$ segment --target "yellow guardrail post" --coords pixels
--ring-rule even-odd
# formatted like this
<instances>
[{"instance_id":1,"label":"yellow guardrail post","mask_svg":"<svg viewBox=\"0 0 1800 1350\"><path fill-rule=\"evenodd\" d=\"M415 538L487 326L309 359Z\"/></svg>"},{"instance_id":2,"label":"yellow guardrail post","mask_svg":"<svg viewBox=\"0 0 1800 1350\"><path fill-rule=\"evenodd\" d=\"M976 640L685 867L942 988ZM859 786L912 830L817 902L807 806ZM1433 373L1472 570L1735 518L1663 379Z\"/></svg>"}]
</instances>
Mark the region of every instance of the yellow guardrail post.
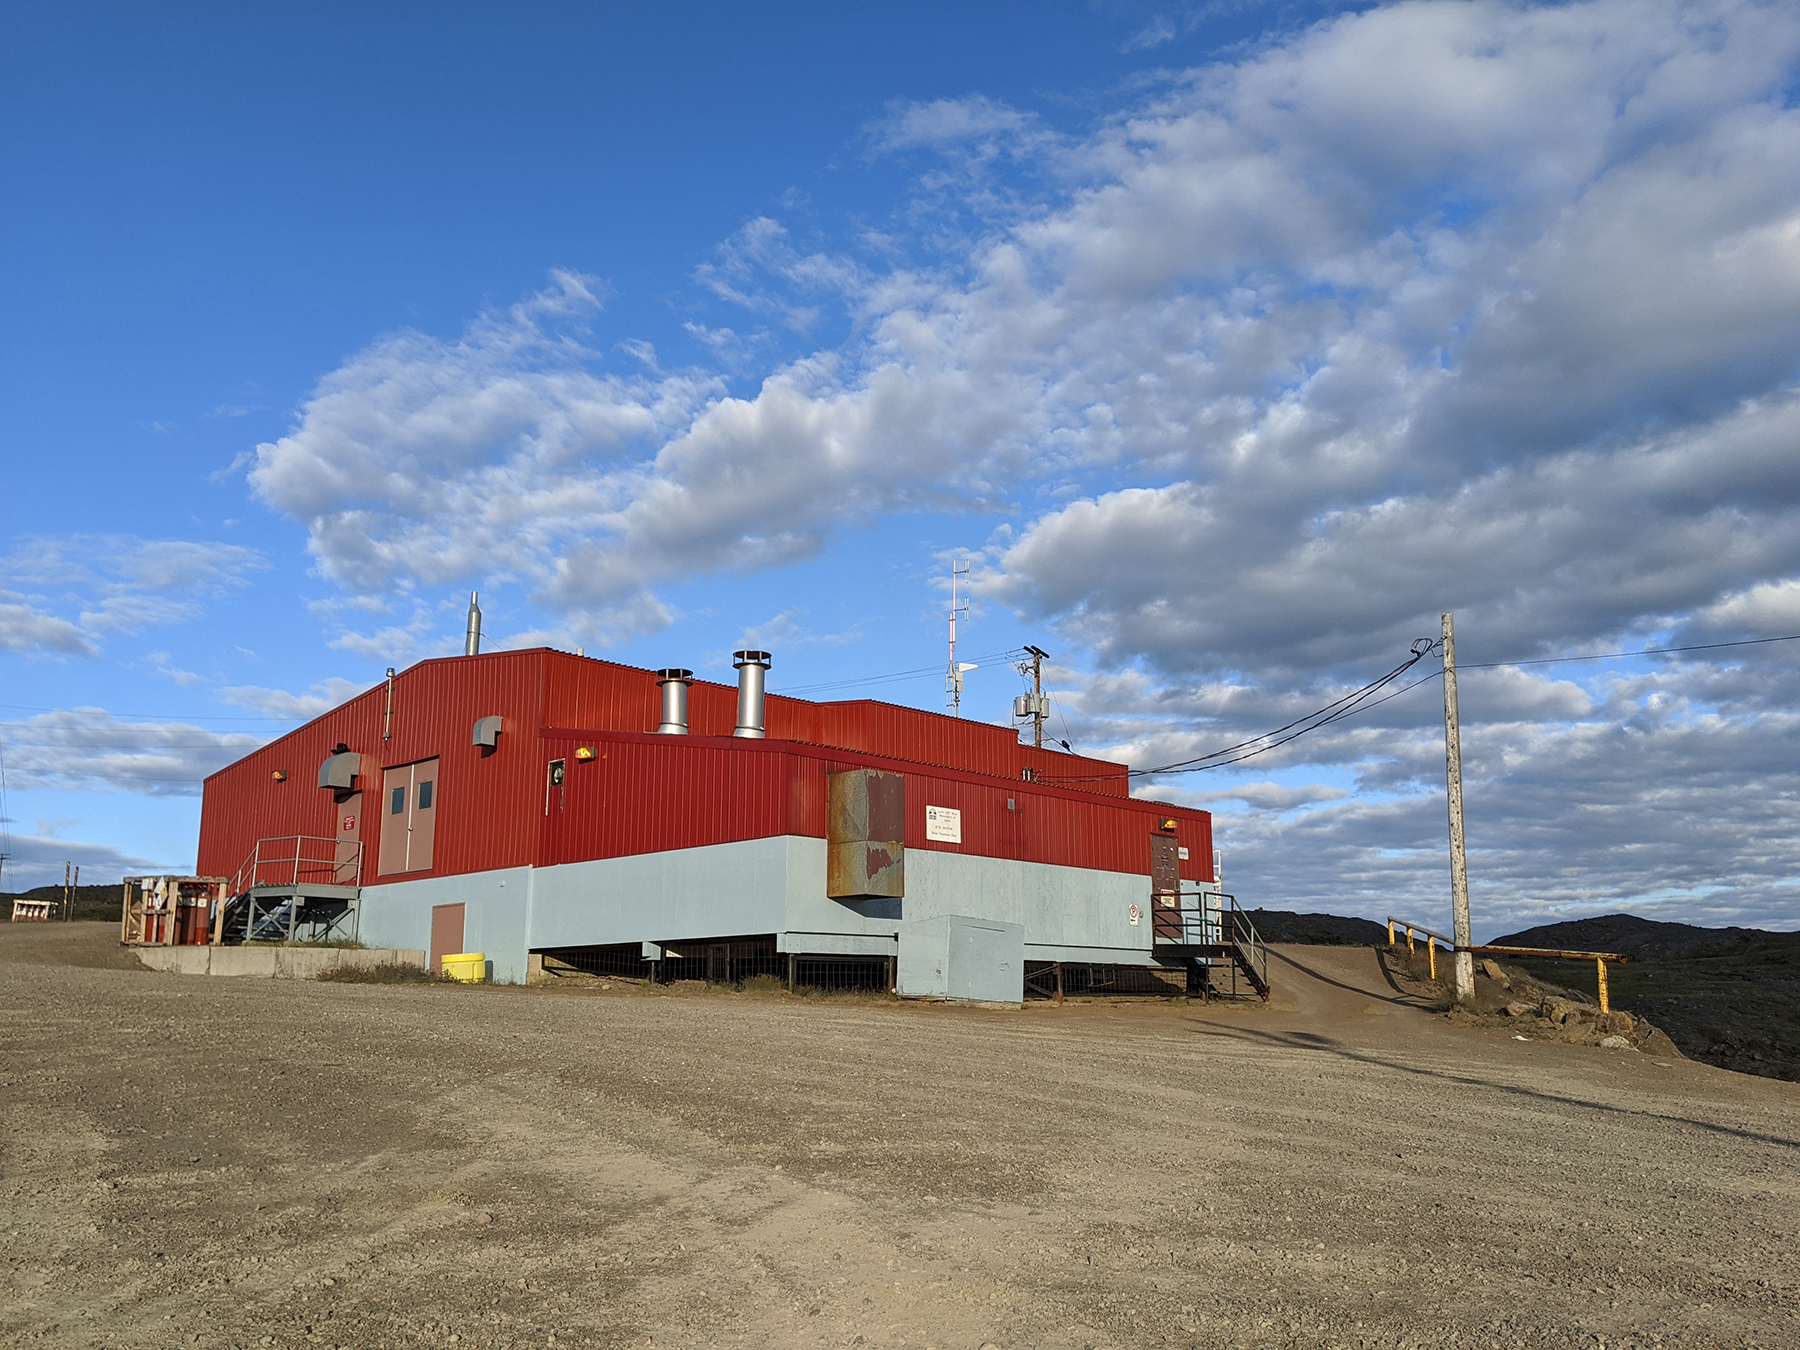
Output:
<instances>
[{"instance_id":1,"label":"yellow guardrail post","mask_svg":"<svg viewBox=\"0 0 1800 1350\"><path fill-rule=\"evenodd\" d=\"M1436 940L1427 936L1426 942L1429 964L1429 978L1435 981L1436 977L1435 957Z\"/></svg>"},{"instance_id":2,"label":"yellow guardrail post","mask_svg":"<svg viewBox=\"0 0 1800 1350\"><path fill-rule=\"evenodd\" d=\"M1387 924L1388 944L1391 947L1396 945L1395 928L1394 921L1390 918Z\"/></svg>"},{"instance_id":3,"label":"yellow guardrail post","mask_svg":"<svg viewBox=\"0 0 1800 1350\"><path fill-rule=\"evenodd\" d=\"M1415 951L1414 939L1413 935L1414 931L1411 925L1406 926L1406 943L1409 956L1413 955Z\"/></svg>"},{"instance_id":4,"label":"yellow guardrail post","mask_svg":"<svg viewBox=\"0 0 1800 1350\"><path fill-rule=\"evenodd\" d=\"M1603 957L1596 960L1598 980L1598 1000L1601 1013L1605 1014L1610 1012L1606 962Z\"/></svg>"}]
</instances>

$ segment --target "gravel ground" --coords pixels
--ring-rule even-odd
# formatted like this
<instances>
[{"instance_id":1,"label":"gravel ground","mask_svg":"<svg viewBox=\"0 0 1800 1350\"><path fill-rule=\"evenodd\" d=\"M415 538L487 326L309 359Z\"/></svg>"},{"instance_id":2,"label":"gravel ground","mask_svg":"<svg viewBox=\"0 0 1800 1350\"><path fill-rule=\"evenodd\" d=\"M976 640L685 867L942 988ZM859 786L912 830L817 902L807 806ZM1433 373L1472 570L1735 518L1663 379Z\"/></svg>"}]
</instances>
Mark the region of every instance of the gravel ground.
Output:
<instances>
[{"instance_id":1,"label":"gravel ground","mask_svg":"<svg viewBox=\"0 0 1800 1350\"><path fill-rule=\"evenodd\" d=\"M137 970L109 924L0 929L0 1244L5 1260L0 1342L38 1346L935 1346L936 1350L1156 1346L1800 1346L1793 1242L1800 1224L1800 1087L1649 1054L1531 1041L1424 1012L1385 981L1367 948L1278 948L1273 1004L1071 1004L1011 1011L692 990L347 985L182 977Z\"/></svg>"}]
</instances>

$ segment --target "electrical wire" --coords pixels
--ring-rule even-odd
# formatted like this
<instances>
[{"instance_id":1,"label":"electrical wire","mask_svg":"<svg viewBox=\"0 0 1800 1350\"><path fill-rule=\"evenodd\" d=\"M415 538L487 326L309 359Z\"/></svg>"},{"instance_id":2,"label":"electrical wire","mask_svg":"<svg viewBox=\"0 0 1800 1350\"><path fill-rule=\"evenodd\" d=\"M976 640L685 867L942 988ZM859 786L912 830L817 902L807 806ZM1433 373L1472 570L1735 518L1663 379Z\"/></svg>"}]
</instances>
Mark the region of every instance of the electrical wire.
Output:
<instances>
[{"instance_id":1,"label":"electrical wire","mask_svg":"<svg viewBox=\"0 0 1800 1350\"><path fill-rule=\"evenodd\" d=\"M1368 701L1373 694L1389 685L1438 647L1438 642L1421 638L1414 642L1409 659L1371 682L1324 706L1273 730L1205 755L1152 768L1127 770L1125 776L1129 778L1144 778L1203 771L1239 763L1270 751L1372 705ZM1110 780L1118 775L1096 775L1084 777L1048 778L1040 781L1055 783L1068 783Z\"/></svg>"},{"instance_id":2,"label":"electrical wire","mask_svg":"<svg viewBox=\"0 0 1800 1350\"><path fill-rule=\"evenodd\" d=\"M107 716L198 722L214 721L223 722L294 722L303 720L298 714L284 717L260 716L179 714L150 714L131 712L108 712ZM0 703L0 709L6 709L44 713L69 712L69 709L31 705L17 705Z\"/></svg>"},{"instance_id":3,"label":"electrical wire","mask_svg":"<svg viewBox=\"0 0 1800 1350\"><path fill-rule=\"evenodd\" d=\"M1790 641L1800 641L1800 634L1667 648L1655 648L1636 651L1481 663L1458 663L1458 671L1506 667L1555 664L1571 662L1616 659L1643 656L1666 655L1700 651L1706 651Z\"/></svg>"},{"instance_id":4,"label":"electrical wire","mask_svg":"<svg viewBox=\"0 0 1800 1350\"><path fill-rule=\"evenodd\" d=\"M944 675L945 665L939 665L880 675L770 689L769 693L787 696L882 684ZM976 655L973 659L975 664L996 663L1015 659L1023 649L1013 649L1008 651Z\"/></svg>"},{"instance_id":5,"label":"electrical wire","mask_svg":"<svg viewBox=\"0 0 1800 1350\"><path fill-rule=\"evenodd\" d=\"M1342 718L1364 712L1421 685L1444 677L1441 669L1374 699L1367 697L1439 647L1442 642L1419 639L1412 659L1374 682L1317 711L1276 730L1201 757L1151 769L1128 770L1128 778L1201 771L1237 763L1267 752ZM1540 658L1478 663L1458 663L1458 674L1465 671L1718 650L1800 640L1800 634L1727 642L1555 658ZM1100 781L1096 778L1043 779L1048 782Z\"/></svg>"}]
</instances>

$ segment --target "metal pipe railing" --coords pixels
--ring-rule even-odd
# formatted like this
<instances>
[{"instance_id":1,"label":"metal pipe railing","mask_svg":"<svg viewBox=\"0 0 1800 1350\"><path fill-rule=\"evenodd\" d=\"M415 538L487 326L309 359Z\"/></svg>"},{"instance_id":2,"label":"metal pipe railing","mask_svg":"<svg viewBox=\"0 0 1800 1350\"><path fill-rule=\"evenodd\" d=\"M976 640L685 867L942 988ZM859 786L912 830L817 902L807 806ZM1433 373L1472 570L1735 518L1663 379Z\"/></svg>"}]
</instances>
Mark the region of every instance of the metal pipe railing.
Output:
<instances>
[{"instance_id":1,"label":"metal pipe railing","mask_svg":"<svg viewBox=\"0 0 1800 1350\"><path fill-rule=\"evenodd\" d=\"M1624 963L1629 959L1622 954L1556 949L1544 949L1506 945L1476 944L1458 948L1452 939L1416 924L1390 916L1387 920L1389 947L1397 946L1396 931L1397 926L1405 930L1408 955L1414 954L1414 934L1418 933L1426 939L1430 978L1436 980L1435 959L1436 943L1440 942L1451 952L1463 951L1475 955L1506 955L1543 959L1593 960L1596 964L1598 1005L1602 1013L1611 1012L1606 966L1609 962Z\"/></svg>"}]
</instances>

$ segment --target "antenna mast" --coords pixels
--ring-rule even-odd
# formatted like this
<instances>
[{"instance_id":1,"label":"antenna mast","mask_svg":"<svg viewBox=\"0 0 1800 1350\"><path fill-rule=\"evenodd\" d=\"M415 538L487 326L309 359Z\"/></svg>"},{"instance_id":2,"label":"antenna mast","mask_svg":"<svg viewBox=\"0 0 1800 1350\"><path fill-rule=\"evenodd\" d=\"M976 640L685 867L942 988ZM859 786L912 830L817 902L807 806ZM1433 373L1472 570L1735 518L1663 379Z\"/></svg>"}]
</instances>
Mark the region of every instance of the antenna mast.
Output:
<instances>
[{"instance_id":1,"label":"antenna mast","mask_svg":"<svg viewBox=\"0 0 1800 1350\"><path fill-rule=\"evenodd\" d=\"M971 565L967 560L952 562L952 589L948 628L949 657L946 675L946 710L953 716L960 717L960 703L964 673L979 667L973 663L959 663L956 658L957 620L959 613L967 615L968 603L958 599L958 581L969 576Z\"/></svg>"}]
</instances>

